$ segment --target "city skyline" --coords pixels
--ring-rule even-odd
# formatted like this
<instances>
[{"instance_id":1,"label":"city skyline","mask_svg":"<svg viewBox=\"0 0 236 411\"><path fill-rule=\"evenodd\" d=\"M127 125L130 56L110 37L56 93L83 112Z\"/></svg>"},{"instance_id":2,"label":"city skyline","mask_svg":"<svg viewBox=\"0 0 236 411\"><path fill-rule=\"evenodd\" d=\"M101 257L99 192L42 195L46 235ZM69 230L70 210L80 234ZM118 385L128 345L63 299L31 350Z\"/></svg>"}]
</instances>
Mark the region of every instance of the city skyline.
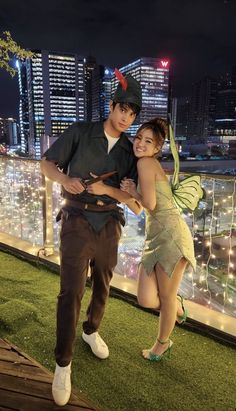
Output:
<instances>
[{"instance_id":1,"label":"city skyline","mask_svg":"<svg viewBox=\"0 0 236 411\"><path fill-rule=\"evenodd\" d=\"M76 121L100 121L108 116L109 108L109 102L115 91L117 83L117 79L112 70L102 70L94 64L94 60L86 61L78 55L61 54L45 51L35 53L33 59L18 63L20 98L19 123L21 146L23 152L40 158L42 147L49 136L54 138L61 134L69 125ZM142 58L122 68L122 75L131 74L136 80L141 82L143 88L142 97L142 111L127 132L134 135L141 123L156 116L167 118L168 112L169 78L169 72L168 61L160 59Z\"/></svg>"},{"instance_id":2,"label":"city skyline","mask_svg":"<svg viewBox=\"0 0 236 411\"><path fill-rule=\"evenodd\" d=\"M145 1L145 8L132 0L126 3L121 1L118 6L105 0L98 2L92 0L88 2L80 0L40 2L40 3L23 1L19 3L13 0L9 2L1 1L0 24L2 31L9 30L15 41L25 48L30 49L41 49L64 52L76 52L84 57L92 55L96 58L97 63L111 67L121 67L140 57L155 57L168 58L173 71L173 94L178 97L190 95L191 84L206 75L218 75L230 70L231 66L235 63L235 47L236 27L233 21L236 11L236 4L227 0L201 0L197 3L191 0L187 1L183 0L180 5L172 0L160 1ZM1 69L0 74L0 116L18 116L18 89L17 76L13 79Z\"/></svg>"}]
</instances>

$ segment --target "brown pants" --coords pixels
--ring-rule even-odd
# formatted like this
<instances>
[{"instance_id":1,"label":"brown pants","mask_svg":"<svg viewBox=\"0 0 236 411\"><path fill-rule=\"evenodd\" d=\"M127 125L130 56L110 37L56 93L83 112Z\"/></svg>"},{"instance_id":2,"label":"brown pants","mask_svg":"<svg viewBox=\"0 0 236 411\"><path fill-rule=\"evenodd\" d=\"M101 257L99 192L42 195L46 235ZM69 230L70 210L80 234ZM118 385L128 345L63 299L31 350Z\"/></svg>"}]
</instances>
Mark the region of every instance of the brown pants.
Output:
<instances>
[{"instance_id":1,"label":"brown pants","mask_svg":"<svg viewBox=\"0 0 236 411\"><path fill-rule=\"evenodd\" d=\"M91 267L92 291L91 300L87 310L87 319L83 324L83 329L86 334L90 334L97 331L104 314L106 300L109 294L109 286L112 276L112 272L117 263L117 258L118 244L121 234L121 230L120 223L111 217L99 233L96 233L84 217L71 215L67 220L63 216L62 221L60 250L61 256L61 284L57 307L57 341L55 351L57 365L64 366L68 365L72 358L76 332L76 328L80 313L81 303L85 288L89 263Z\"/></svg>"}]
</instances>

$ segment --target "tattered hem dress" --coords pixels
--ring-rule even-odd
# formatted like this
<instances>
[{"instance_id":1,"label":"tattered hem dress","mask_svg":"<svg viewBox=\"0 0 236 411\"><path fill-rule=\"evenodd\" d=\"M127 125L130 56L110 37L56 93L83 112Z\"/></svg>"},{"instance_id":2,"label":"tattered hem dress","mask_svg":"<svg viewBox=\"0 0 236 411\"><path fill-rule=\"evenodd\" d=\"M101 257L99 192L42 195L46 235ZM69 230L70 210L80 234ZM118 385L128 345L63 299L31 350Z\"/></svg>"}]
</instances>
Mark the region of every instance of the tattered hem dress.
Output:
<instances>
[{"instance_id":1,"label":"tattered hem dress","mask_svg":"<svg viewBox=\"0 0 236 411\"><path fill-rule=\"evenodd\" d=\"M171 277L178 262L184 257L192 267L195 272L196 268L196 262L194 252L194 246L191 232L187 224L174 204L172 190L169 181L156 181L156 208L151 211L145 208L146 228L145 227L146 237L141 262L145 269L147 274L150 274L154 269L156 264L159 263L168 276Z\"/></svg>"}]
</instances>

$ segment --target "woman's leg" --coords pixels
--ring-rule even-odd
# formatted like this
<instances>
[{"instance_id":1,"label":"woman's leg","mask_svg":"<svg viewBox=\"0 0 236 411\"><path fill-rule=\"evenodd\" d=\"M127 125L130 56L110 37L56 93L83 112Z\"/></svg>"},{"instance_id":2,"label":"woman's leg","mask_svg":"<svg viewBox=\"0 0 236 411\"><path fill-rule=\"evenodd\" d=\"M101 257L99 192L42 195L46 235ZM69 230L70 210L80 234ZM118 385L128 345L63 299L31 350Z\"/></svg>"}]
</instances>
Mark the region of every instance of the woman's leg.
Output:
<instances>
[{"instance_id":1,"label":"woman's leg","mask_svg":"<svg viewBox=\"0 0 236 411\"><path fill-rule=\"evenodd\" d=\"M169 278L160 265L156 265L156 275L158 286L159 291L159 295L161 303L160 313L159 330L157 339L151 350L155 354L160 355L168 348L169 338L173 329L175 325L177 308L177 293L187 262L183 257L178 263L171 278ZM144 357L148 357L149 352L150 350L144 350L143 353ZM165 345L157 341L166 341Z\"/></svg>"},{"instance_id":2,"label":"woman's leg","mask_svg":"<svg viewBox=\"0 0 236 411\"><path fill-rule=\"evenodd\" d=\"M138 284L137 295L138 303L142 306L148 308L159 309L160 307L160 303L157 280L155 271L154 271L148 275L147 275L145 270L142 264L140 264L139 267Z\"/></svg>"}]
</instances>

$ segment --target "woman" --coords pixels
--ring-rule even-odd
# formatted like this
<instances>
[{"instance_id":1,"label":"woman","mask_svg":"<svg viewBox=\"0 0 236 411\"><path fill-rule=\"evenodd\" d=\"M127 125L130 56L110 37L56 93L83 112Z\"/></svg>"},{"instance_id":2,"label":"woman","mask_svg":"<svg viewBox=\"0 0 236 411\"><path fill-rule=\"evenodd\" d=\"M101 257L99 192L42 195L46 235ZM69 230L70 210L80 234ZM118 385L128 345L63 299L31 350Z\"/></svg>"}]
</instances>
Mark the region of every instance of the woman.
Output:
<instances>
[{"instance_id":1,"label":"woman","mask_svg":"<svg viewBox=\"0 0 236 411\"><path fill-rule=\"evenodd\" d=\"M151 348L143 350L142 354L144 358L153 361L160 361L164 354L169 354L173 343L169 338L176 322L182 323L186 320L187 312L183 305L183 299L177 293L182 277L187 265L191 264L194 270L196 266L192 236L190 231L175 205L170 185L165 173L156 156L160 151L168 132L167 121L157 118L143 124L139 129L135 138L133 146L134 153L138 160L137 166L138 170L138 192L133 181L129 179L122 180L121 189L134 197L143 205L146 219L146 236L142 258L139 268L138 291L137 295L139 304L143 306L160 310L160 319L158 335L156 340Z\"/></svg>"}]
</instances>

